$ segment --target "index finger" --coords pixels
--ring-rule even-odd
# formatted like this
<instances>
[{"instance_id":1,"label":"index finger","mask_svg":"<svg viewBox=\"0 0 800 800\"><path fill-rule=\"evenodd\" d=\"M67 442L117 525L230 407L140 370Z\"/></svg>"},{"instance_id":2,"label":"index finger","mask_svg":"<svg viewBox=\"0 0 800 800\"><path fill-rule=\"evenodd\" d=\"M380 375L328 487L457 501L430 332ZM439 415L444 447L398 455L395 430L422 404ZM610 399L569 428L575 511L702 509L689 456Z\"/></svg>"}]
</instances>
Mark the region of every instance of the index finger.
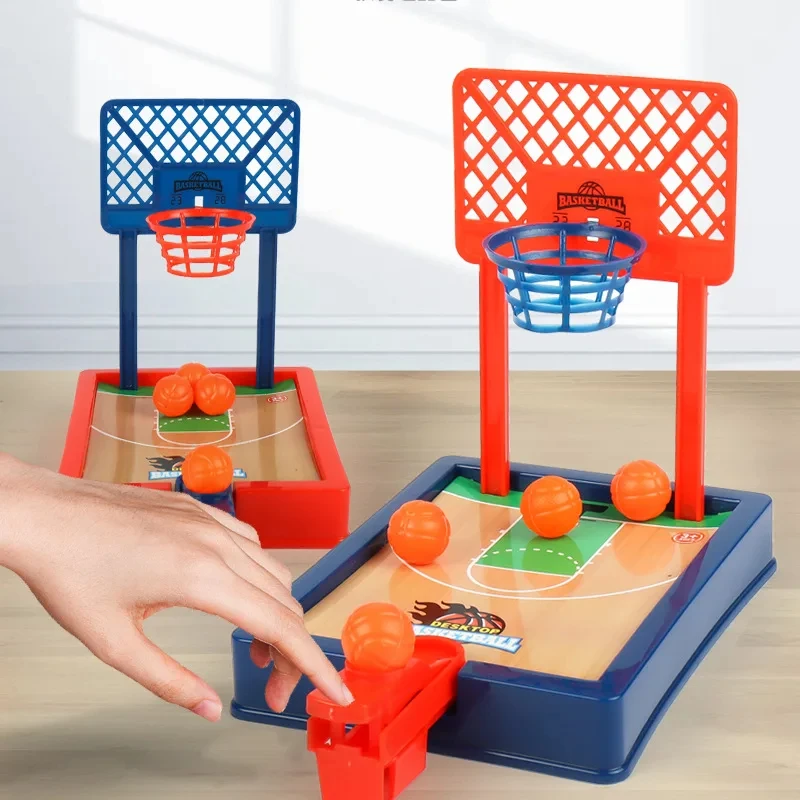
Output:
<instances>
[{"instance_id":1,"label":"index finger","mask_svg":"<svg viewBox=\"0 0 800 800\"><path fill-rule=\"evenodd\" d=\"M221 617L247 631L257 639L270 644L293 663L331 700L344 706L353 702L353 697L335 668L324 654L305 627L302 620L273 598L226 568L226 574L217 575L214 586L205 585L201 593L195 592L191 599L192 606L198 610Z\"/></svg>"}]
</instances>

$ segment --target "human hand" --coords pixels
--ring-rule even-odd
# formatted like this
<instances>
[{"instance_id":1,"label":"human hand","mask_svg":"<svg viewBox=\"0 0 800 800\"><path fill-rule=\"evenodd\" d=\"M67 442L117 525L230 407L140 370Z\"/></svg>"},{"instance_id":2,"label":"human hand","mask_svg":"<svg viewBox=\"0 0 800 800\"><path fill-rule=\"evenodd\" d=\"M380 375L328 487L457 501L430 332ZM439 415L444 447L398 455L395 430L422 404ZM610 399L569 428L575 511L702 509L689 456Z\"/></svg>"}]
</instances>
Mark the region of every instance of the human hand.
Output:
<instances>
[{"instance_id":1,"label":"human hand","mask_svg":"<svg viewBox=\"0 0 800 800\"><path fill-rule=\"evenodd\" d=\"M304 628L302 608L291 595L291 576L289 570L261 548L253 528L221 511L202 505L186 495L69 478L0 455L0 563L18 574L57 623L81 641L94 655L162 698L214 722L221 717L222 705L218 695L208 684L156 647L143 633L143 620L163 609L180 606L214 614L254 634L251 657L259 668L275 662L266 690L266 700L273 710L283 712L302 672L333 701L347 706L353 698L340 676Z\"/></svg>"}]
</instances>

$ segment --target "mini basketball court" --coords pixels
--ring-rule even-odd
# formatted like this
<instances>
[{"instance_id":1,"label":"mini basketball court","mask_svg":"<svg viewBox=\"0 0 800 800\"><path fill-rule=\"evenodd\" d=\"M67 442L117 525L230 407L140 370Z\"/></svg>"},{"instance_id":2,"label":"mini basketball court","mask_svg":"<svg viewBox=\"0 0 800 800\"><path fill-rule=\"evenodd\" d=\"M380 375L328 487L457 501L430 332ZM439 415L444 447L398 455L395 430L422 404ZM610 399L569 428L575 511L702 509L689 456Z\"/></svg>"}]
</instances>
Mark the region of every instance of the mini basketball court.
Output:
<instances>
[{"instance_id":1,"label":"mini basketball court","mask_svg":"<svg viewBox=\"0 0 800 800\"><path fill-rule=\"evenodd\" d=\"M282 715L269 710L263 693L270 670L256 669L249 656L252 637L242 629L233 634L235 690L231 713L242 720L303 729L318 760L323 797L395 798L424 768L426 751L599 783L627 778L662 716L715 640L775 570L770 497L704 485L707 298L709 288L725 283L733 274L736 195L737 102L724 85L689 81L474 68L458 74L453 85L456 250L479 271L481 458L445 457L434 463L294 583L294 594L305 608L307 625L337 668L347 670L360 692L351 711L328 704L305 678ZM535 334L589 334L610 328L624 308L629 285L641 279L677 284L675 477L663 512L635 522L612 504L612 475L510 462L508 321ZM414 657L396 674L369 676L345 665L341 639L345 621L380 600L412 618L416 635ZM387 543L390 520L411 501L431 501L444 511L451 531L445 551L426 566L412 566ZM521 520L521 496L545 476L572 483L578 523L560 538L541 539ZM599 443L608 432L597 409Z\"/></svg>"},{"instance_id":2,"label":"mini basketball court","mask_svg":"<svg viewBox=\"0 0 800 800\"><path fill-rule=\"evenodd\" d=\"M402 562L387 545L307 613L307 624L312 633L326 637L342 628L351 610L366 602L389 601L411 614L419 633L444 636L464 643L468 659L586 680L598 680L643 621L678 579L692 569L693 561L730 513L722 511L699 522L679 522L670 514L641 524L626 520L608 503L587 504L578 527L557 541L538 537L527 528L519 513L520 492L511 491L505 499L482 494L476 482L458 476L433 501L444 509L452 527L451 544L434 565L419 568Z\"/></svg>"},{"instance_id":3,"label":"mini basketball court","mask_svg":"<svg viewBox=\"0 0 800 800\"><path fill-rule=\"evenodd\" d=\"M296 480L317 481L319 476L309 442L308 433L294 381L288 379L269 390L238 386L235 406L222 416L193 415L171 418L156 411L151 400L152 387L145 387L134 392L126 392L109 383L98 385L84 474L89 479L141 484L178 478L180 463L187 452L200 445L213 444L228 448L234 460L236 481L255 476L264 481Z\"/></svg>"},{"instance_id":4,"label":"mini basketball court","mask_svg":"<svg viewBox=\"0 0 800 800\"><path fill-rule=\"evenodd\" d=\"M300 108L287 100L111 100L100 111L100 206L102 227L119 239L120 371L85 371L80 377L60 471L74 477L146 486L154 489L186 491L179 472L186 456L200 445L216 445L230 454L234 469L226 507L257 529L263 547L330 547L348 534L349 486L311 369L275 367L275 327L279 236L290 232L296 224L300 136ZM195 407L176 417L157 412L152 395L157 382L175 371L167 369L139 370L137 344L139 239L154 234L169 273L177 279L218 280L231 273L248 238L258 250L255 368L214 367L211 371L230 379L233 406L223 414L204 414Z\"/></svg>"}]
</instances>

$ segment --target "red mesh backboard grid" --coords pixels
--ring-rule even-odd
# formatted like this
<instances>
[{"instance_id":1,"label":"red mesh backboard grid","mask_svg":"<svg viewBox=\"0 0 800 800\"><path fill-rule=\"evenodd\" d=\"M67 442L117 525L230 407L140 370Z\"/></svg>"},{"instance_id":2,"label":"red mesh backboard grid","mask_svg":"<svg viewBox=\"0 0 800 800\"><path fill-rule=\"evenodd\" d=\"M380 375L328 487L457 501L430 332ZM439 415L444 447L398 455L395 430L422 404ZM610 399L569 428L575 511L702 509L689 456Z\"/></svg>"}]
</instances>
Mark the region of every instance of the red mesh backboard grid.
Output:
<instances>
[{"instance_id":1,"label":"red mesh backboard grid","mask_svg":"<svg viewBox=\"0 0 800 800\"><path fill-rule=\"evenodd\" d=\"M733 93L723 85L703 82L557 73L472 69L459 73L454 84L456 243L462 257L473 264L481 261L483 240L489 233L514 224L595 219L604 224L632 229L648 238L648 253L634 271L634 277L676 281L683 275L701 277L710 285L722 284L732 275L734 255L737 105Z\"/></svg>"}]
</instances>

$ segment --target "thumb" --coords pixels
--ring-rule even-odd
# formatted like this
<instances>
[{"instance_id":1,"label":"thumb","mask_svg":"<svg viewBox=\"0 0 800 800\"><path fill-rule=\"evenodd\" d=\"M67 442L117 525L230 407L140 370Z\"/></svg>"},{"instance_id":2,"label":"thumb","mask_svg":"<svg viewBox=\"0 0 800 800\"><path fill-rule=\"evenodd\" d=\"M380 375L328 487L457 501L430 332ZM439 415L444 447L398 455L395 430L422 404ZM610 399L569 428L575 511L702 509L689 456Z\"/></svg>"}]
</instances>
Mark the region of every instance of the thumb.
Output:
<instances>
[{"instance_id":1,"label":"thumb","mask_svg":"<svg viewBox=\"0 0 800 800\"><path fill-rule=\"evenodd\" d=\"M200 678L166 654L146 637L143 632L128 621L125 626L115 632L114 641L106 653L95 653L101 660L136 682L166 702L182 707L212 722L219 721L222 711L222 704L217 693Z\"/></svg>"}]
</instances>

